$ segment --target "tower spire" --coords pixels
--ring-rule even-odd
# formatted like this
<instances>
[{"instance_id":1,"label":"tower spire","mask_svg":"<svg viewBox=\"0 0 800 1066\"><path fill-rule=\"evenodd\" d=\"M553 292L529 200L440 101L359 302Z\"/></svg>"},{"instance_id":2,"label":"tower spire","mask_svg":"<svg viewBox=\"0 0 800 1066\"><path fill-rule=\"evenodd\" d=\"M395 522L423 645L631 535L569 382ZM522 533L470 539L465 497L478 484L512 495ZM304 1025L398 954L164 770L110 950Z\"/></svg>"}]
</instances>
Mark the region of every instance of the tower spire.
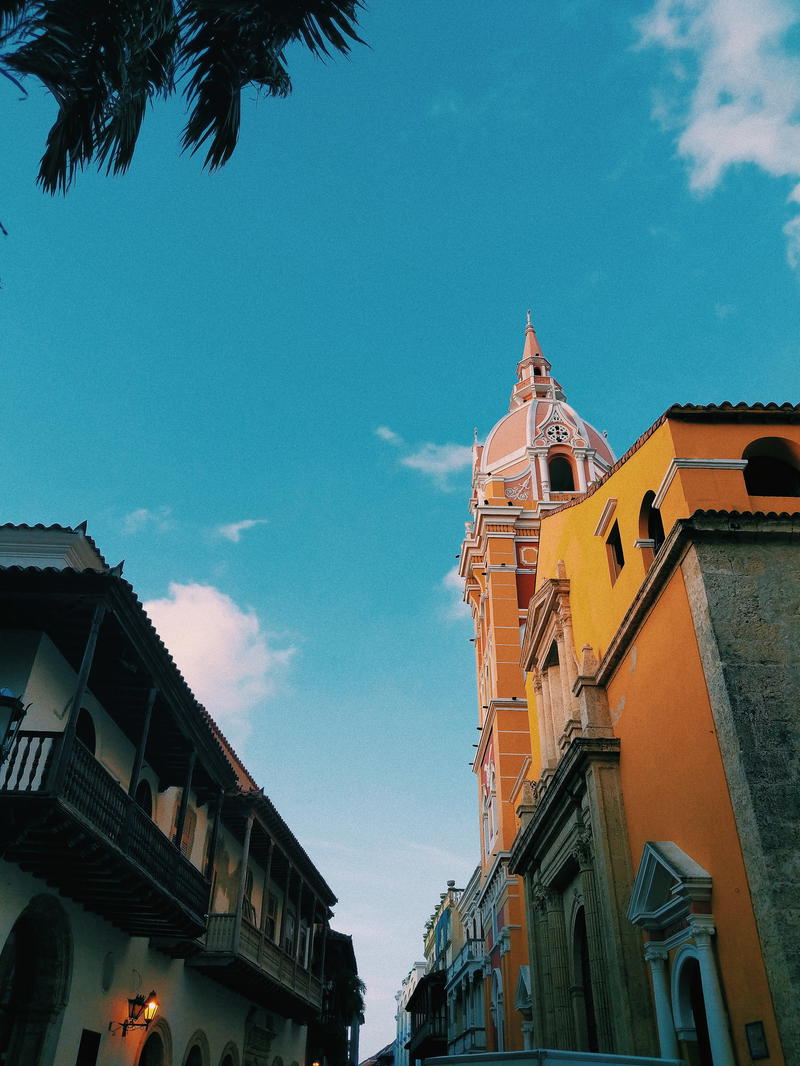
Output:
<instances>
[{"instance_id":1,"label":"tower spire","mask_svg":"<svg viewBox=\"0 0 800 1066\"><path fill-rule=\"evenodd\" d=\"M533 358L543 358L543 354L531 319L531 310L528 308L526 316L525 339L522 360Z\"/></svg>"}]
</instances>

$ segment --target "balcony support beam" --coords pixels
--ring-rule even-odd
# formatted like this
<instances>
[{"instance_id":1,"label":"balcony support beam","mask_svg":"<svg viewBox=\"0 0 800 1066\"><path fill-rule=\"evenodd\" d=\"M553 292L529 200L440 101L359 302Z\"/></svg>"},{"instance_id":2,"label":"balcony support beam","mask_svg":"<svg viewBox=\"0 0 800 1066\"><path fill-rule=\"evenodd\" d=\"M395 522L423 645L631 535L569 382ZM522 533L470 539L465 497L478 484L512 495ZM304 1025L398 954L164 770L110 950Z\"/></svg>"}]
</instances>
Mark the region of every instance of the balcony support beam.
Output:
<instances>
[{"instance_id":1,"label":"balcony support beam","mask_svg":"<svg viewBox=\"0 0 800 1066\"><path fill-rule=\"evenodd\" d=\"M196 756L196 752L193 747L190 752L187 767L185 783L182 793L180 803L176 824L174 843L180 850L184 830Z\"/></svg>"},{"instance_id":2,"label":"balcony support beam","mask_svg":"<svg viewBox=\"0 0 800 1066\"><path fill-rule=\"evenodd\" d=\"M71 704L70 711L66 724L58 758L53 769L53 790L56 791L63 778L70 755L76 733L77 722L84 699L93 662L99 630L106 612L106 605L101 602L96 605L92 618Z\"/></svg>"},{"instance_id":3,"label":"balcony support beam","mask_svg":"<svg viewBox=\"0 0 800 1066\"><path fill-rule=\"evenodd\" d=\"M205 875L207 880L213 881L214 866L215 862L219 835L219 831L225 795L224 790L220 788L216 800L214 808L211 839L210 841L206 864ZM213 910L213 899L209 904L211 910Z\"/></svg>"},{"instance_id":4,"label":"balcony support beam","mask_svg":"<svg viewBox=\"0 0 800 1066\"><path fill-rule=\"evenodd\" d=\"M129 795L134 797L140 781L142 768L148 739L152 713L158 690L153 686L149 691L142 728L136 752L128 789Z\"/></svg>"},{"instance_id":5,"label":"balcony support beam","mask_svg":"<svg viewBox=\"0 0 800 1066\"><path fill-rule=\"evenodd\" d=\"M267 860L265 864L262 894L262 898L260 924L260 931L262 939L266 939L266 924L268 916L268 907L269 887L271 875L272 859L275 846L273 839L268 836L269 846Z\"/></svg>"},{"instance_id":6,"label":"balcony support beam","mask_svg":"<svg viewBox=\"0 0 800 1066\"><path fill-rule=\"evenodd\" d=\"M255 812L252 808L248 814L245 829L242 856L241 872L237 897L235 945L234 952L238 953L240 948L241 926L249 860L250 845Z\"/></svg>"}]
</instances>

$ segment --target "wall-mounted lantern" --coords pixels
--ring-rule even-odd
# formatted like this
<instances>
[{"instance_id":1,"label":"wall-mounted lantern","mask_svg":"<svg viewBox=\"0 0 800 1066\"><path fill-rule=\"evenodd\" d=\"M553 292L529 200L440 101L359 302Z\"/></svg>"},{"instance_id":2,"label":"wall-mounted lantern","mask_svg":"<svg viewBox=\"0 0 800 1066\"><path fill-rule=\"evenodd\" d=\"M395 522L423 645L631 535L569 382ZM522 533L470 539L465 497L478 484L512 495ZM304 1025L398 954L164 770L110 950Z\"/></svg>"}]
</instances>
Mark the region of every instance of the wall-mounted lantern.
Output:
<instances>
[{"instance_id":1,"label":"wall-mounted lantern","mask_svg":"<svg viewBox=\"0 0 800 1066\"><path fill-rule=\"evenodd\" d=\"M0 688L0 765L4 761L10 751L28 708L23 705L21 698L14 696L10 689Z\"/></svg>"},{"instance_id":2,"label":"wall-mounted lantern","mask_svg":"<svg viewBox=\"0 0 800 1066\"><path fill-rule=\"evenodd\" d=\"M111 1033L121 1028L123 1037L127 1036L127 1031L132 1028L142 1028L147 1029L155 1017L159 1007L155 990L152 990L147 996L140 994L128 999L128 1017L120 1023L110 1022L108 1028Z\"/></svg>"}]
</instances>

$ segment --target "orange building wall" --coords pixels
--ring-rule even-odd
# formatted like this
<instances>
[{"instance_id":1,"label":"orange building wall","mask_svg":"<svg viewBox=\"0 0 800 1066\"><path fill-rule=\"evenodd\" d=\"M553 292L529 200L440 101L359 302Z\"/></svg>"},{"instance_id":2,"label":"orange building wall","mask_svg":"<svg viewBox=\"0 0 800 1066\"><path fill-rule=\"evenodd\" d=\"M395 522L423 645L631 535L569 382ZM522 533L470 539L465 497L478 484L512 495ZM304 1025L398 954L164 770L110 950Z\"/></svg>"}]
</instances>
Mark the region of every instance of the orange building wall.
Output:
<instances>
[{"instance_id":1,"label":"orange building wall","mask_svg":"<svg viewBox=\"0 0 800 1066\"><path fill-rule=\"evenodd\" d=\"M714 880L711 907L717 928L716 948L739 1061L748 1061L744 1022L763 1019L774 1064L783 1062L749 889L681 570L675 572L634 639L607 688L613 727L622 744L620 771L632 860L637 865L646 840L672 840L707 870Z\"/></svg>"}]
</instances>

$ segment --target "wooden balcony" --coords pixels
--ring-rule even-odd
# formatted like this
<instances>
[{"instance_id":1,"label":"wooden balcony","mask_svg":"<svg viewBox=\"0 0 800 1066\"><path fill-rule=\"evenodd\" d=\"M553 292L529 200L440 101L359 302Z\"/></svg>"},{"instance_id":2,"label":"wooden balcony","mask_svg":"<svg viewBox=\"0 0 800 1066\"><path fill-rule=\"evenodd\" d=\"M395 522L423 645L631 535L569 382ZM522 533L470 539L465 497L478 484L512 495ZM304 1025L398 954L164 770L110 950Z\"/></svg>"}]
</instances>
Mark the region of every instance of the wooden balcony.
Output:
<instances>
[{"instance_id":1,"label":"wooden balcony","mask_svg":"<svg viewBox=\"0 0 800 1066\"><path fill-rule=\"evenodd\" d=\"M322 983L251 923L234 913L217 913L208 915L207 928L203 949L186 964L200 970L221 983L248 996L253 1000L305 1023L320 1014L322 1006Z\"/></svg>"},{"instance_id":2,"label":"wooden balcony","mask_svg":"<svg viewBox=\"0 0 800 1066\"><path fill-rule=\"evenodd\" d=\"M75 740L64 758L60 758L64 733L20 731L5 762L0 767L0 841L6 848L5 856L132 935L164 937L197 937L204 930L210 885L200 871L190 863L80 741Z\"/></svg>"}]
</instances>

